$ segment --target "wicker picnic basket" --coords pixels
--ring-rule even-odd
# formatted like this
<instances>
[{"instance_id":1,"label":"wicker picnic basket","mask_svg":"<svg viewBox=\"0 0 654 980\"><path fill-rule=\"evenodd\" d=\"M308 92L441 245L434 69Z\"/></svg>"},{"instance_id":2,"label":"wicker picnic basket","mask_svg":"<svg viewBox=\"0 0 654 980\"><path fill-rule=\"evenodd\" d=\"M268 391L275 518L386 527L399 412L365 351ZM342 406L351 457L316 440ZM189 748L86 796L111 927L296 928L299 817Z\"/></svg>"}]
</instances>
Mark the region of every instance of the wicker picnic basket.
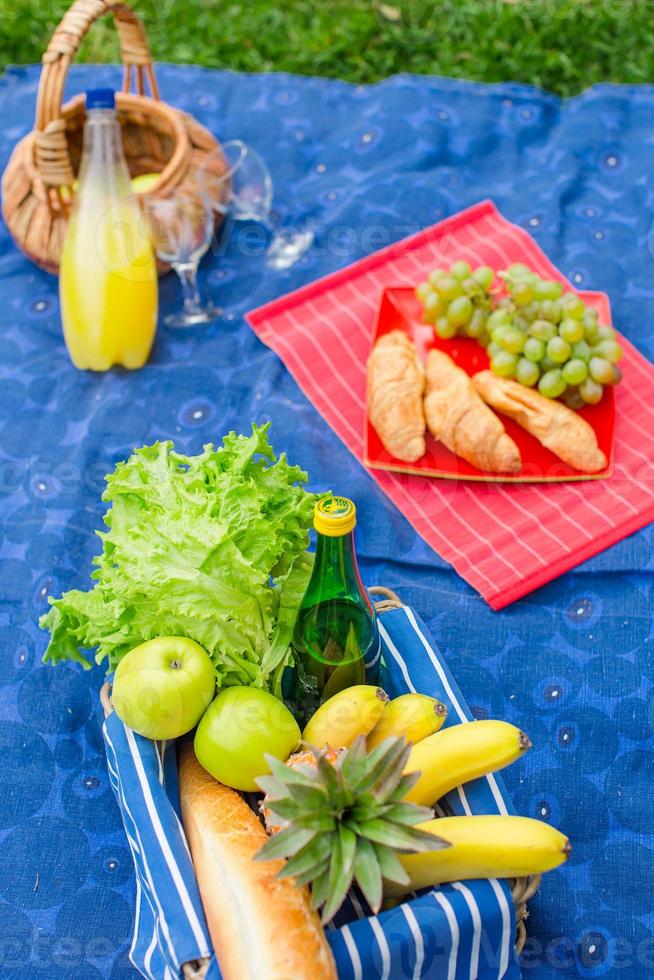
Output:
<instances>
[{"instance_id":1,"label":"wicker picnic basket","mask_svg":"<svg viewBox=\"0 0 654 980\"><path fill-rule=\"evenodd\" d=\"M82 148L85 107L84 96L78 96L63 105L63 93L69 67L83 38L95 20L106 14L111 14L119 34L124 74L123 92L117 93L116 101L126 159L132 176L148 173L160 173L160 178L147 194L160 197L174 189L192 189L199 170L219 145L213 135L189 115L168 105L160 99L150 51L143 25L130 7L118 0L75 0L56 29L43 56L34 129L15 147L2 179L2 211L5 222L17 244L32 261L49 272L57 273L72 194L59 189L70 189L78 169ZM226 161L218 154L211 158L211 166L220 173L227 169ZM145 95L146 81L150 94Z\"/></svg>"},{"instance_id":2,"label":"wicker picnic basket","mask_svg":"<svg viewBox=\"0 0 654 980\"><path fill-rule=\"evenodd\" d=\"M514 905L516 930L514 940L516 955L520 954L526 942L526 920L528 916L527 903L537 890L541 879L541 875L533 875L510 880L509 884ZM378 616L402 608L403 604L396 593L384 587L373 587L369 590L375 599L375 606ZM182 973L184 980L202 980L208 973L210 960L202 959L184 963ZM100 699L106 720L112 715L114 709L111 700L111 685L105 682L100 692ZM405 945L410 937L403 934L400 927L394 937L396 944ZM132 962L140 969L137 956ZM118 767L113 771L118 772Z\"/></svg>"}]
</instances>

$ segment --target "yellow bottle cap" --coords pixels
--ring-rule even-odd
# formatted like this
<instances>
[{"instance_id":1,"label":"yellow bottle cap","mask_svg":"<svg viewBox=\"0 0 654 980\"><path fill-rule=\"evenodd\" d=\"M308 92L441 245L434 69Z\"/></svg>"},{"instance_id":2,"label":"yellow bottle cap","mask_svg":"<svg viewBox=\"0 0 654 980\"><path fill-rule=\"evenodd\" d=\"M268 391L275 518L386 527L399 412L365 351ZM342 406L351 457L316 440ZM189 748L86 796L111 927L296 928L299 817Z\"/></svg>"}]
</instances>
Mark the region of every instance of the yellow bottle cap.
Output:
<instances>
[{"instance_id":1,"label":"yellow bottle cap","mask_svg":"<svg viewBox=\"0 0 654 980\"><path fill-rule=\"evenodd\" d=\"M314 527L318 533L332 537L342 536L352 531L356 523L356 509L354 503L347 498L340 496L334 496L320 500L314 507Z\"/></svg>"}]
</instances>

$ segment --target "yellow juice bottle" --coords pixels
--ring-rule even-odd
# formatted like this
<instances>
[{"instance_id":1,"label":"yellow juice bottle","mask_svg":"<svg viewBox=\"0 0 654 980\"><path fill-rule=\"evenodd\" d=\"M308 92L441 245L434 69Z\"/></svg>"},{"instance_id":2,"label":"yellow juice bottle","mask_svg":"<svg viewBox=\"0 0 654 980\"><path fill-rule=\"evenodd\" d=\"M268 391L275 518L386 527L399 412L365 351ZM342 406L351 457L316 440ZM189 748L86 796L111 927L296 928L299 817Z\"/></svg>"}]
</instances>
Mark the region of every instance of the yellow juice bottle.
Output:
<instances>
[{"instance_id":1,"label":"yellow juice bottle","mask_svg":"<svg viewBox=\"0 0 654 980\"><path fill-rule=\"evenodd\" d=\"M87 92L87 115L84 132L84 146L75 201L65 237L60 267L60 303L64 337L72 361L77 368L104 371L117 364L132 369L139 368L147 361L155 335L157 316L157 276L155 258L141 210L132 192L114 105L114 92L106 88Z\"/></svg>"}]
</instances>

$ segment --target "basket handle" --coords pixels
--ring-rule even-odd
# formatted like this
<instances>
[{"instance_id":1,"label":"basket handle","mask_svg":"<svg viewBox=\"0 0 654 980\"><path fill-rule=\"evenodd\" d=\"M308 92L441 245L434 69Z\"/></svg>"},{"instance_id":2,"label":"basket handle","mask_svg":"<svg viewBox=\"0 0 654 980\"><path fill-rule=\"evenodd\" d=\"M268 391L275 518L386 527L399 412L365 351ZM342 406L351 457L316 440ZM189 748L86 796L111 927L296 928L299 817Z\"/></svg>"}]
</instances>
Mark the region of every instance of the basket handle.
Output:
<instances>
[{"instance_id":1,"label":"basket handle","mask_svg":"<svg viewBox=\"0 0 654 980\"><path fill-rule=\"evenodd\" d=\"M72 183L73 173L67 147L65 123L61 116L64 89L69 67L83 38L97 18L112 14L120 38L121 56L124 66L123 91L129 92L134 78L137 93L144 96L146 77L151 96L158 101L159 92L153 68L152 58L143 24L129 6L120 0L75 0L58 25L43 55L36 110L34 164L44 184L51 187Z\"/></svg>"},{"instance_id":2,"label":"basket handle","mask_svg":"<svg viewBox=\"0 0 654 980\"><path fill-rule=\"evenodd\" d=\"M107 14L112 14L120 37L121 55L124 66L123 92L130 91L133 70L136 74L136 89L139 94L145 94L145 73L148 80L152 97L158 99L159 95L152 64L152 58L143 24L129 6L119 0L76 0L63 17L55 31L42 58L42 68L37 99L35 127L38 131L45 131L51 123L60 118L64 87L69 67L83 39L95 20Z\"/></svg>"}]
</instances>

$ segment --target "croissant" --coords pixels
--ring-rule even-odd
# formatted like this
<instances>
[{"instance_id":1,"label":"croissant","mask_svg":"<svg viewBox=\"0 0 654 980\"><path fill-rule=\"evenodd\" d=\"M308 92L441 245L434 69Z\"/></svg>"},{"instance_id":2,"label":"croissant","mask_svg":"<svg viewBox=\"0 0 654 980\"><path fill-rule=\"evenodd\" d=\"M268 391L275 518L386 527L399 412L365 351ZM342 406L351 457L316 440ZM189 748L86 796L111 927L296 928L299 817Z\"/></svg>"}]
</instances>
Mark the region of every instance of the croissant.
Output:
<instances>
[{"instance_id":1,"label":"croissant","mask_svg":"<svg viewBox=\"0 0 654 980\"><path fill-rule=\"evenodd\" d=\"M404 331L396 330L382 336L375 344L367 363L367 399L368 415L386 450L398 459L413 463L425 454L425 422L422 400L424 385L424 371L415 347Z\"/></svg>"},{"instance_id":2,"label":"croissant","mask_svg":"<svg viewBox=\"0 0 654 980\"><path fill-rule=\"evenodd\" d=\"M513 419L547 448L565 462L576 469L588 473L599 472L607 467L607 458L599 448L593 428L575 412L560 402L544 397L537 392L514 381L498 377L487 370L475 375L472 380L477 391L489 405Z\"/></svg>"},{"instance_id":3,"label":"croissant","mask_svg":"<svg viewBox=\"0 0 654 980\"><path fill-rule=\"evenodd\" d=\"M439 440L451 451L481 470L503 473L514 473L520 470L522 464L519 449L507 434L501 421L484 403L477 393L468 374L456 365L448 355L437 349L432 349L428 355L426 372L427 386L424 405L427 424L432 435Z\"/></svg>"}]
</instances>

